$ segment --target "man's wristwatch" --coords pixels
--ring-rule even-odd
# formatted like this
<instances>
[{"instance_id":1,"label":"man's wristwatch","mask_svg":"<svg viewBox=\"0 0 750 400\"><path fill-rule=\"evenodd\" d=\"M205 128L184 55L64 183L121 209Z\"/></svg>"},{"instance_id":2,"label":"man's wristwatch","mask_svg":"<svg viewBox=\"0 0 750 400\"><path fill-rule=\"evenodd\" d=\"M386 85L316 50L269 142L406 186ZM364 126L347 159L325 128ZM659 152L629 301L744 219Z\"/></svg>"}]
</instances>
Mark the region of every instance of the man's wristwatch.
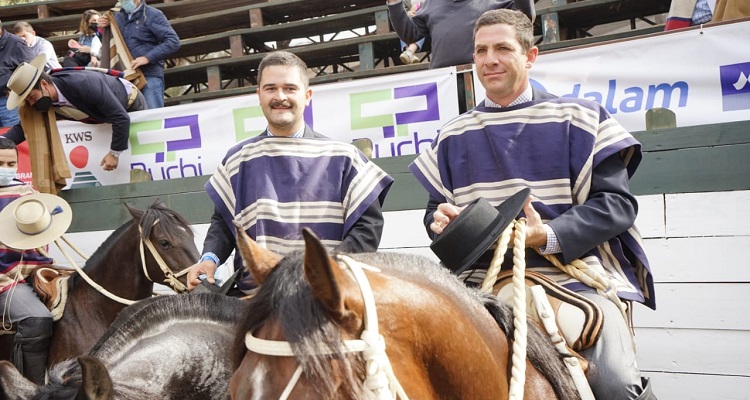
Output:
<instances>
[{"instance_id":1,"label":"man's wristwatch","mask_svg":"<svg viewBox=\"0 0 750 400\"><path fill-rule=\"evenodd\" d=\"M123 151L117 151L111 150L110 149L109 154L116 158L120 158L119 157L122 152Z\"/></svg>"}]
</instances>

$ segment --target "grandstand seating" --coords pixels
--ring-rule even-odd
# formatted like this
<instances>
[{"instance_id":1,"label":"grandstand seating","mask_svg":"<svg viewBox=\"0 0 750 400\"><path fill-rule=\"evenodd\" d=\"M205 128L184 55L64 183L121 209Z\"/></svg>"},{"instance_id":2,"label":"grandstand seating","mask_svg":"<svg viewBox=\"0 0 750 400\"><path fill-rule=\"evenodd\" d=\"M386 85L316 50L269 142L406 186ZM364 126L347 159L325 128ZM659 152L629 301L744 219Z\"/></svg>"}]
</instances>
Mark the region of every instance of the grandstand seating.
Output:
<instances>
[{"instance_id":1,"label":"grandstand seating","mask_svg":"<svg viewBox=\"0 0 750 400\"><path fill-rule=\"evenodd\" d=\"M253 92L257 66L264 53L275 48L285 48L301 56L311 68L314 82L348 79L426 68L426 65L402 66L398 58L400 52L398 37L391 30L383 0L330 0L325 2L305 0L147 0L148 4L163 11L181 39L182 47L169 63L164 77L167 88L178 87L180 94L166 100L167 105ZM668 11L671 0L550 0L538 3L535 31L540 37L538 43L541 51L545 51L656 32L664 27L647 18ZM75 36L81 13L90 8L104 11L115 5L113 0L52 0L0 7L6 30L21 19L31 23L39 35L51 41L59 56L67 49L67 41ZM547 16L554 16L559 24L559 39L553 42L542 42L542 20ZM591 33L592 28L604 24L629 21L631 29L603 35ZM648 24L645 28L635 26L638 19ZM425 50L429 52L429 40Z\"/></svg>"}]
</instances>

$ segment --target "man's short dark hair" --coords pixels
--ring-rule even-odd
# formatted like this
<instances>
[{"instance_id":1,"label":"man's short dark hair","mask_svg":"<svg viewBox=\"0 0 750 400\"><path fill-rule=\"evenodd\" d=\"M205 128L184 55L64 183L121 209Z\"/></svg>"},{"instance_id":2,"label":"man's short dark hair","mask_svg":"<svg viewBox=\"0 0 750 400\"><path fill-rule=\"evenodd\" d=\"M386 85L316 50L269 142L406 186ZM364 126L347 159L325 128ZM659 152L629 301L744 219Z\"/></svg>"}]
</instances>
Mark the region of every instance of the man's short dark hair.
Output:
<instances>
[{"instance_id":1,"label":"man's short dark hair","mask_svg":"<svg viewBox=\"0 0 750 400\"><path fill-rule=\"evenodd\" d=\"M500 24L505 24L510 26L515 29L517 39L525 53L534 46L533 28L530 20L526 15L519 11L507 9L497 9L485 12L478 18L474 26L473 37L475 38L478 30L483 27Z\"/></svg>"},{"instance_id":2,"label":"man's short dark hair","mask_svg":"<svg viewBox=\"0 0 750 400\"><path fill-rule=\"evenodd\" d=\"M7 149L12 149L16 150L16 154L18 154L18 152L16 144L10 139L4 136L0 136L0 150Z\"/></svg>"},{"instance_id":3,"label":"man's short dark hair","mask_svg":"<svg viewBox=\"0 0 750 400\"><path fill-rule=\"evenodd\" d=\"M298 67L300 75L306 89L309 85L309 79L307 75L307 66L304 61L294 54L287 51L274 51L265 56L261 61L258 68L258 86L260 84L263 71L266 67L273 66L279 66Z\"/></svg>"}]
</instances>

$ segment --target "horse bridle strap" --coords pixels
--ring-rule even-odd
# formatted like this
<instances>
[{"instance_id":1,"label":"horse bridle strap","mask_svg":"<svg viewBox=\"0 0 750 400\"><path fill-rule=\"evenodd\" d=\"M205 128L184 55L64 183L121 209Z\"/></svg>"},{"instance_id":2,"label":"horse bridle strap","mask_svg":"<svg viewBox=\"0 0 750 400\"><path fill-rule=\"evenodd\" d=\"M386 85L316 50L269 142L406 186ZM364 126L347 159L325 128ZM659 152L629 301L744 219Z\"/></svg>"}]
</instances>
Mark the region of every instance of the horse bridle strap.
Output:
<instances>
[{"instance_id":1,"label":"horse bridle strap","mask_svg":"<svg viewBox=\"0 0 750 400\"><path fill-rule=\"evenodd\" d=\"M346 256L338 255L342 269L345 265L351 272L363 295L365 312L364 320L365 328L361 335L361 339L343 340L343 346L340 350L344 352L362 352L366 365L366 377L364 383L366 398L371 400L402 399L408 400L403 388L395 376L390 362L385 351L385 340L379 333L376 307L371 287L363 269L378 271L378 269L358 262ZM274 356L295 356L289 343L285 341L267 340L254 337L251 332L246 332L245 343L247 349L258 354ZM280 398L284 400L289 396L302 372L302 368L299 364L295 372ZM318 346L318 354L327 355L338 352L323 346Z\"/></svg>"},{"instance_id":2,"label":"horse bridle strap","mask_svg":"<svg viewBox=\"0 0 750 400\"><path fill-rule=\"evenodd\" d=\"M177 279L188 273L189 269L186 269L175 274L167 265L154 246L148 238L143 237L143 231L140 225L138 227L141 238L139 247L142 266L144 274L150 281L155 282L150 277L147 270L145 259L144 243L154 258L164 274L165 278L163 282L169 285L175 292L179 293L186 292L188 287ZM154 225L160 221L155 220Z\"/></svg>"}]
</instances>

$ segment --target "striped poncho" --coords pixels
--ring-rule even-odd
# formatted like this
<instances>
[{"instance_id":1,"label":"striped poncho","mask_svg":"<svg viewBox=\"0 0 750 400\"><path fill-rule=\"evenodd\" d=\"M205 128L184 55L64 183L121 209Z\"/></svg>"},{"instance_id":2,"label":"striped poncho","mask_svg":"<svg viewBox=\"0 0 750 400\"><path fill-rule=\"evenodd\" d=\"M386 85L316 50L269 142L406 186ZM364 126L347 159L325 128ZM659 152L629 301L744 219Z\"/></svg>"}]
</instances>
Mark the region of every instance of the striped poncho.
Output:
<instances>
[{"instance_id":1,"label":"striped poncho","mask_svg":"<svg viewBox=\"0 0 750 400\"><path fill-rule=\"evenodd\" d=\"M0 292L4 292L11 289L15 284L25 282L25 278L29 276L32 270L39 265L46 265L54 263L52 259L42 256L37 250L28 250L21 252L17 250L9 249L0 242ZM0 187L0 210L4 209L9 203L22 196L32 194L37 192L30 186L19 181L13 181L10 186ZM13 227L1 227L0 229L16 229Z\"/></svg>"},{"instance_id":2,"label":"striped poncho","mask_svg":"<svg viewBox=\"0 0 750 400\"><path fill-rule=\"evenodd\" d=\"M368 208L376 201L383 201L393 179L376 165L365 158L354 146L326 138L296 138L259 136L240 143L229 150L221 165L206 184L205 189L230 228L233 220L238 221L252 239L267 249L281 253L304 248L304 241L300 232L303 227L310 227L329 249L336 247Z\"/></svg>"},{"instance_id":3,"label":"striped poncho","mask_svg":"<svg viewBox=\"0 0 750 400\"><path fill-rule=\"evenodd\" d=\"M633 175L641 159L639 143L597 103L580 99L561 98L549 100L539 100L501 109L480 106L447 123L429 150L418 157L409 168L435 201L463 206L482 196L495 206L522 188L530 187L535 207L545 222L554 219L572 207L587 202L594 168L610 156L618 153L625 162L629 177ZM590 266L599 270L615 281L620 297L654 307L653 282L639 232L634 227L603 243L580 258ZM574 290L586 288L583 284L552 266L529 249L527 253L527 266Z\"/></svg>"}]
</instances>

